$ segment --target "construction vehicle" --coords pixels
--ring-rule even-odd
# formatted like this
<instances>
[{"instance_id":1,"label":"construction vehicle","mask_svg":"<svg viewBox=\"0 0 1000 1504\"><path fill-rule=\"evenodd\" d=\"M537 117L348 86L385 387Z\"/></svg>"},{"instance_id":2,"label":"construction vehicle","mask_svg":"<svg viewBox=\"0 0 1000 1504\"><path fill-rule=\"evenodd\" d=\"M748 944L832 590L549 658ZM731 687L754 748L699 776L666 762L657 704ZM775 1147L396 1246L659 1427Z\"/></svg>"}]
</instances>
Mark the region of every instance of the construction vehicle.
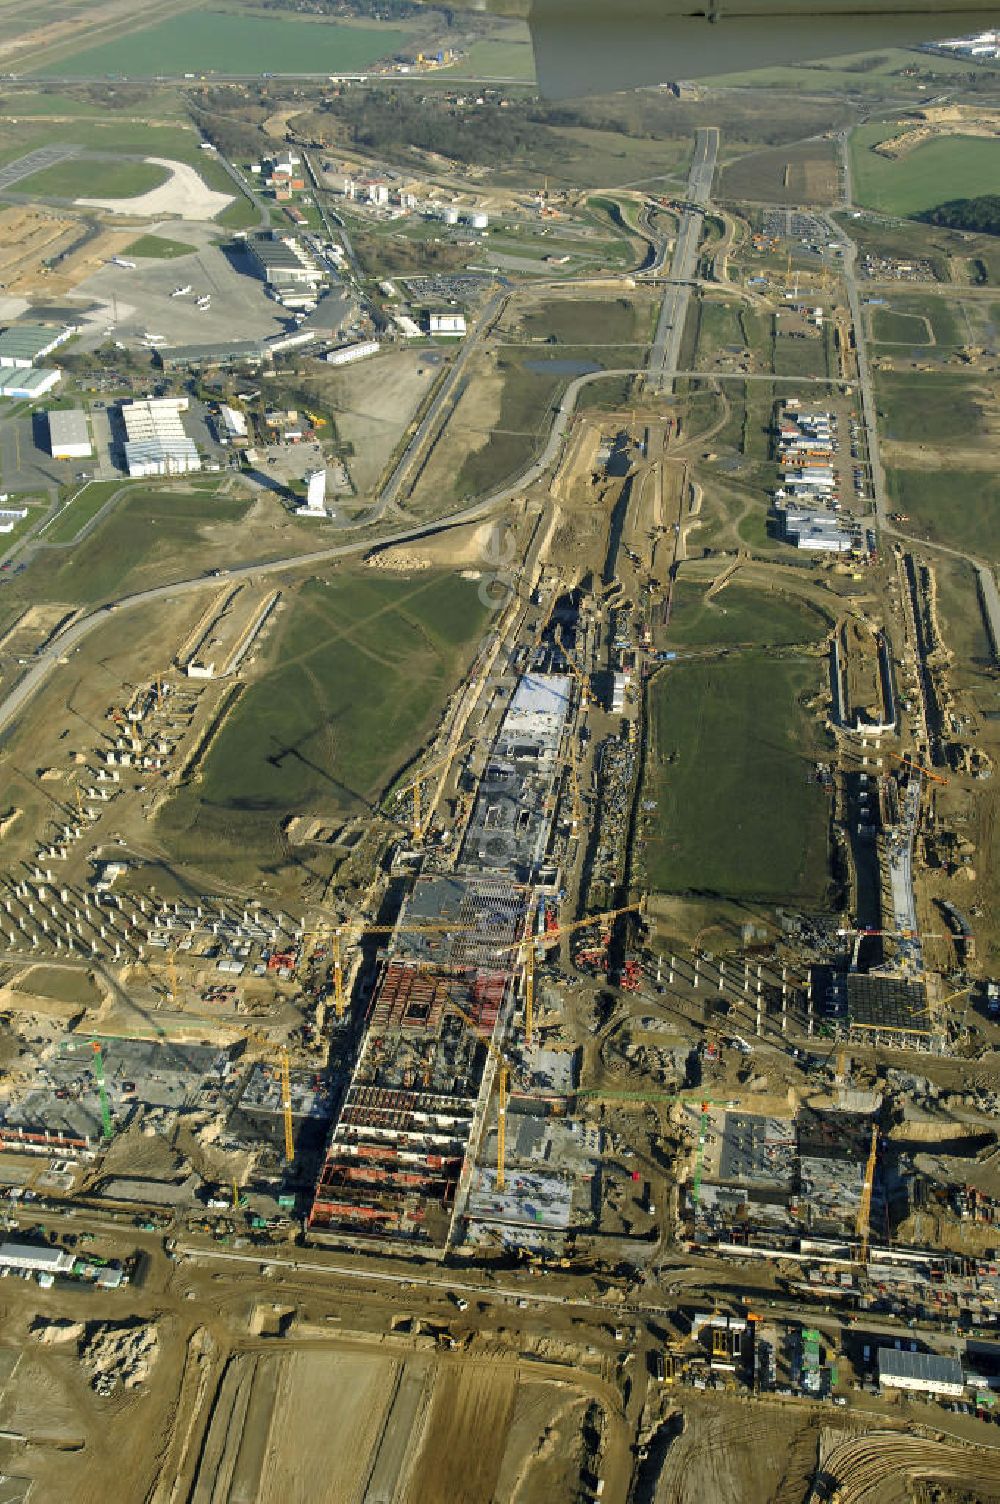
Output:
<instances>
[{"instance_id":1,"label":"construction vehicle","mask_svg":"<svg viewBox=\"0 0 1000 1504\"><path fill-rule=\"evenodd\" d=\"M583 819L583 811L580 788L575 739L571 735L568 742L567 762L568 766L570 790L572 804L571 815L571 828L574 833L579 829Z\"/></svg>"}]
</instances>

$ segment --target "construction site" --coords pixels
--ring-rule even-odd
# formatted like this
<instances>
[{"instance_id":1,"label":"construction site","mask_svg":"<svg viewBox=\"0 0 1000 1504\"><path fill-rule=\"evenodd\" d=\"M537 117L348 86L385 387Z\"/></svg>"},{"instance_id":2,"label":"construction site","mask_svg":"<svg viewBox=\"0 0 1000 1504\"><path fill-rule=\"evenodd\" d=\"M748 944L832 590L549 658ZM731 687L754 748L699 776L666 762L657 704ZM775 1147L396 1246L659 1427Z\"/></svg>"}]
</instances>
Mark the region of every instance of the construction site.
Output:
<instances>
[{"instance_id":1,"label":"construction site","mask_svg":"<svg viewBox=\"0 0 1000 1504\"><path fill-rule=\"evenodd\" d=\"M407 281L407 297L465 310L435 314L437 344L386 312L378 346L328 378L345 411L322 419L358 502L305 545L271 471L164 486L160 512L112 498L92 552L123 560L121 584L81 552L43 556L52 587L5 618L0 973L0 1474L13 1502L106 1500L110 1428L147 1504L339 1501L679 1504L844 1504L851 1499L995 1499L994 1399L1000 1388L1000 985L993 977L1000 927L992 891L995 661L989 571L973 574L979 618L956 631L955 557L884 527L862 356L832 222L781 208L712 219L678 199L666 216L631 188L616 212L649 237L650 265L624 279L501 286L489 270ZM74 248L70 216L11 208L7 285ZM304 383L272 405L283 441L319 396ZM662 277L692 222L698 267ZM391 381L407 371L410 425Z\"/></svg>"}]
</instances>

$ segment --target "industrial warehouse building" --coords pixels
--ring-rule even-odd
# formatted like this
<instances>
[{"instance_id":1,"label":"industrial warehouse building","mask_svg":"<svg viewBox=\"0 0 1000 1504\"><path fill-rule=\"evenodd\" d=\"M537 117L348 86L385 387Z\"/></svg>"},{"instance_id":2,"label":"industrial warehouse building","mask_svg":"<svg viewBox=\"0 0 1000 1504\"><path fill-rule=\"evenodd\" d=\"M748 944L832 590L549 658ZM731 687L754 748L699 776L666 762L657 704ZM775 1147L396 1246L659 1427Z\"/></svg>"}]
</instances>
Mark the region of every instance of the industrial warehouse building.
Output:
<instances>
[{"instance_id":1,"label":"industrial warehouse building","mask_svg":"<svg viewBox=\"0 0 1000 1504\"><path fill-rule=\"evenodd\" d=\"M52 411L48 413L50 452L54 459L77 459L90 457L93 453L86 414L80 409Z\"/></svg>"},{"instance_id":2,"label":"industrial warehouse building","mask_svg":"<svg viewBox=\"0 0 1000 1504\"><path fill-rule=\"evenodd\" d=\"M885 1347L878 1350L879 1386L944 1397L957 1397L962 1395L965 1387L962 1366L958 1359L942 1357L931 1354Z\"/></svg>"},{"instance_id":3,"label":"industrial warehouse building","mask_svg":"<svg viewBox=\"0 0 1000 1504\"><path fill-rule=\"evenodd\" d=\"M0 508L0 534L10 534L18 524L28 516L27 508L20 508L4 506ZM6 501L6 495L0 496L0 501Z\"/></svg>"},{"instance_id":4,"label":"industrial warehouse building","mask_svg":"<svg viewBox=\"0 0 1000 1504\"><path fill-rule=\"evenodd\" d=\"M255 269L265 283L277 287L293 285L315 289L326 280L325 272L301 245L296 237L271 231L254 234L247 238L247 248Z\"/></svg>"},{"instance_id":5,"label":"industrial warehouse building","mask_svg":"<svg viewBox=\"0 0 1000 1504\"><path fill-rule=\"evenodd\" d=\"M248 439L248 427L246 417L244 413L226 404L221 404L218 411L216 426L220 442L225 445L244 445Z\"/></svg>"},{"instance_id":6,"label":"industrial warehouse building","mask_svg":"<svg viewBox=\"0 0 1000 1504\"><path fill-rule=\"evenodd\" d=\"M8 327L0 336L0 368L29 369L76 333L75 326L56 327L42 324L25 324Z\"/></svg>"},{"instance_id":7,"label":"industrial warehouse building","mask_svg":"<svg viewBox=\"0 0 1000 1504\"><path fill-rule=\"evenodd\" d=\"M466 333L467 327L464 315L455 313L437 313L431 312L428 317L428 325L430 336L463 337Z\"/></svg>"},{"instance_id":8,"label":"industrial warehouse building","mask_svg":"<svg viewBox=\"0 0 1000 1504\"><path fill-rule=\"evenodd\" d=\"M0 1267L50 1274L71 1273L75 1262L73 1254L60 1248L17 1242L5 1242L0 1245Z\"/></svg>"},{"instance_id":9,"label":"industrial warehouse building","mask_svg":"<svg viewBox=\"0 0 1000 1504\"><path fill-rule=\"evenodd\" d=\"M127 435L124 447L126 469L130 477L166 476L197 472L203 467L194 442L184 432L181 413L188 405L188 398L160 398L122 403L121 412Z\"/></svg>"},{"instance_id":10,"label":"industrial warehouse building","mask_svg":"<svg viewBox=\"0 0 1000 1504\"><path fill-rule=\"evenodd\" d=\"M836 513L824 512L787 505L782 506L779 501L778 513L784 537L800 549L820 552L849 553L855 545L855 535Z\"/></svg>"},{"instance_id":11,"label":"industrial warehouse building","mask_svg":"<svg viewBox=\"0 0 1000 1504\"><path fill-rule=\"evenodd\" d=\"M32 400L44 395L59 383L63 374L59 369L46 367L7 367L0 369L0 396L16 400Z\"/></svg>"},{"instance_id":12,"label":"industrial warehouse building","mask_svg":"<svg viewBox=\"0 0 1000 1504\"><path fill-rule=\"evenodd\" d=\"M377 340L365 340L342 346L330 351L325 358L330 365L344 365L360 360L378 353L380 346Z\"/></svg>"}]
</instances>

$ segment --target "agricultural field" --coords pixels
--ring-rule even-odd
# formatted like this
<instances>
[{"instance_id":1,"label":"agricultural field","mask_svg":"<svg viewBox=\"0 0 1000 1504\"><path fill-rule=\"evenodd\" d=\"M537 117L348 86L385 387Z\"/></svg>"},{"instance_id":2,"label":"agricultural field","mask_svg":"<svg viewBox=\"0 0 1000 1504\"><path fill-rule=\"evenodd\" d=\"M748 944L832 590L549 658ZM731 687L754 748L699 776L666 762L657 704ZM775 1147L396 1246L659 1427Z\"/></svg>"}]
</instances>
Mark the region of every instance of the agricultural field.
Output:
<instances>
[{"instance_id":1,"label":"agricultural field","mask_svg":"<svg viewBox=\"0 0 1000 1504\"><path fill-rule=\"evenodd\" d=\"M281 824L289 813L314 813L333 820L368 809L416 751L438 717L461 672L486 616L474 582L453 573L419 574L413 577L346 571L303 586L267 646L264 671L239 702L209 752L201 781L182 790L161 815L160 830L180 858L209 865L235 860L266 867L281 859Z\"/></svg>"},{"instance_id":2,"label":"agricultural field","mask_svg":"<svg viewBox=\"0 0 1000 1504\"><path fill-rule=\"evenodd\" d=\"M706 365L723 353L738 353L743 351L747 346L740 305L702 298L695 303L698 321L697 330L697 359L701 365Z\"/></svg>"},{"instance_id":3,"label":"agricultural field","mask_svg":"<svg viewBox=\"0 0 1000 1504\"><path fill-rule=\"evenodd\" d=\"M748 152L723 167L719 176L716 194L719 199L731 199L743 202L827 206L836 202L839 190L839 167L834 143L826 141L806 141L767 150Z\"/></svg>"},{"instance_id":4,"label":"agricultural field","mask_svg":"<svg viewBox=\"0 0 1000 1504\"><path fill-rule=\"evenodd\" d=\"M601 364L609 366L640 363L634 358L645 356L655 322L656 306L652 300L631 298L609 299L556 299L533 308L521 317L519 332L506 338L505 343L508 347L517 343L519 338L528 343L590 350L601 353Z\"/></svg>"},{"instance_id":5,"label":"agricultural field","mask_svg":"<svg viewBox=\"0 0 1000 1504\"><path fill-rule=\"evenodd\" d=\"M477 437L486 439L461 461L454 483L455 497L470 498L493 489L518 473L528 464L548 433L558 394L572 376L559 371L553 358L532 361L539 369L531 369L519 356L501 357L497 363L497 372L502 382L499 413L495 423L485 425ZM448 446L448 434L443 442Z\"/></svg>"},{"instance_id":6,"label":"agricultural field","mask_svg":"<svg viewBox=\"0 0 1000 1504\"><path fill-rule=\"evenodd\" d=\"M128 77L215 72L260 75L263 63L271 73L349 72L359 70L405 46L408 34L397 28L245 15L206 10L185 13L64 57L35 71L41 75L86 77L119 74Z\"/></svg>"},{"instance_id":7,"label":"agricultural field","mask_svg":"<svg viewBox=\"0 0 1000 1504\"><path fill-rule=\"evenodd\" d=\"M973 470L950 467L935 469L887 468L887 485L894 507L910 517L908 531L917 537L923 537L996 564L1000 561L1000 480L993 469Z\"/></svg>"},{"instance_id":8,"label":"agricultural field","mask_svg":"<svg viewBox=\"0 0 1000 1504\"><path fill-rule=\"evenodd\" d=\"M646 797L657 801L657 809L646 830L645 865L651 887L668 892L710 893L722 897L820 905L828 888L828 800L814 779L814 761L828 751L804 702L820 693L820 667L815 659L776 657L754 648L729 658L679 664L659 675L651 690L651 746L647 770Z\"/></svg>"},{"instance_id":9,"label":"agricultural field","mask_svg":"<svg viewBox=\"0 0 1000 1504\"><path fill-rule=\"evenodd\" d=\"M74 199L81 196L123 198L144 193L162 185L169 177L169 171L160 165L143 161L78 159L69 159L25 178L18 186L19 190L41 199L56 197Z\"/></svg>"},{"instance_id":10,"label":"agricultural field","mask_svg":"<svg viewBox=\"0 0 1000 1504\"><path fill-rule=\"evenodd\" d=\"M876 95L881 102L894 94L904 100L927 95L928 75L943 81L968 75L969 63L961 58L931 57L904 48L880 49L877 55L866 53L795 65L780 65L748 72L714 75L705 81L713 87L729 89L796 91L813 95L827 91L839 97L854 94L862 97ZM920 76L913 76L914 67L920 69Z\"/></svg>"},{"instance_id":11,"label":"agricultural field","mask_svg":"<svg viewBox=\"0 0 1000 1504\"><path fill-rule=\"evenodd\" d=\"M909 154L894 160L877 154L871 147L893 135L895 127L885 121L858 127L851 135L852 192L855 202L888 214L913 215L947 200L976 196L986 190L986 185L1000 181L1000 141L960 136L935 138L916 147Z\"/></svg>"}]
</instances>

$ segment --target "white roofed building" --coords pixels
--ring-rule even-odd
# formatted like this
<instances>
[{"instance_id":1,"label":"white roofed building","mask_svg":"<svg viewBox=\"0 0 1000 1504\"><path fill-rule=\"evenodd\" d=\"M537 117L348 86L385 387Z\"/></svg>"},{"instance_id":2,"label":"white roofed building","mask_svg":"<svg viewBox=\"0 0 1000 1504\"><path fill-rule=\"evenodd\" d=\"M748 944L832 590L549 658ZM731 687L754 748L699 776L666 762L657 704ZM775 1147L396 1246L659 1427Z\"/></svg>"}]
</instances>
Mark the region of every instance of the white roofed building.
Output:
<instances>
[{"instance_id":1,"label":"white roofed building","mask_svg":"<svg viewBox=\"0 0 1000 1504\"><path fill-rule=\"evenodd\" d=\"M121 412L126 431L124 450L126 468L130 477L178 475L200 471L203 464L192 439L185 432L180 413L188 407L187 398L160 398L122 403Z\"/></svg>"}]
</instances>

